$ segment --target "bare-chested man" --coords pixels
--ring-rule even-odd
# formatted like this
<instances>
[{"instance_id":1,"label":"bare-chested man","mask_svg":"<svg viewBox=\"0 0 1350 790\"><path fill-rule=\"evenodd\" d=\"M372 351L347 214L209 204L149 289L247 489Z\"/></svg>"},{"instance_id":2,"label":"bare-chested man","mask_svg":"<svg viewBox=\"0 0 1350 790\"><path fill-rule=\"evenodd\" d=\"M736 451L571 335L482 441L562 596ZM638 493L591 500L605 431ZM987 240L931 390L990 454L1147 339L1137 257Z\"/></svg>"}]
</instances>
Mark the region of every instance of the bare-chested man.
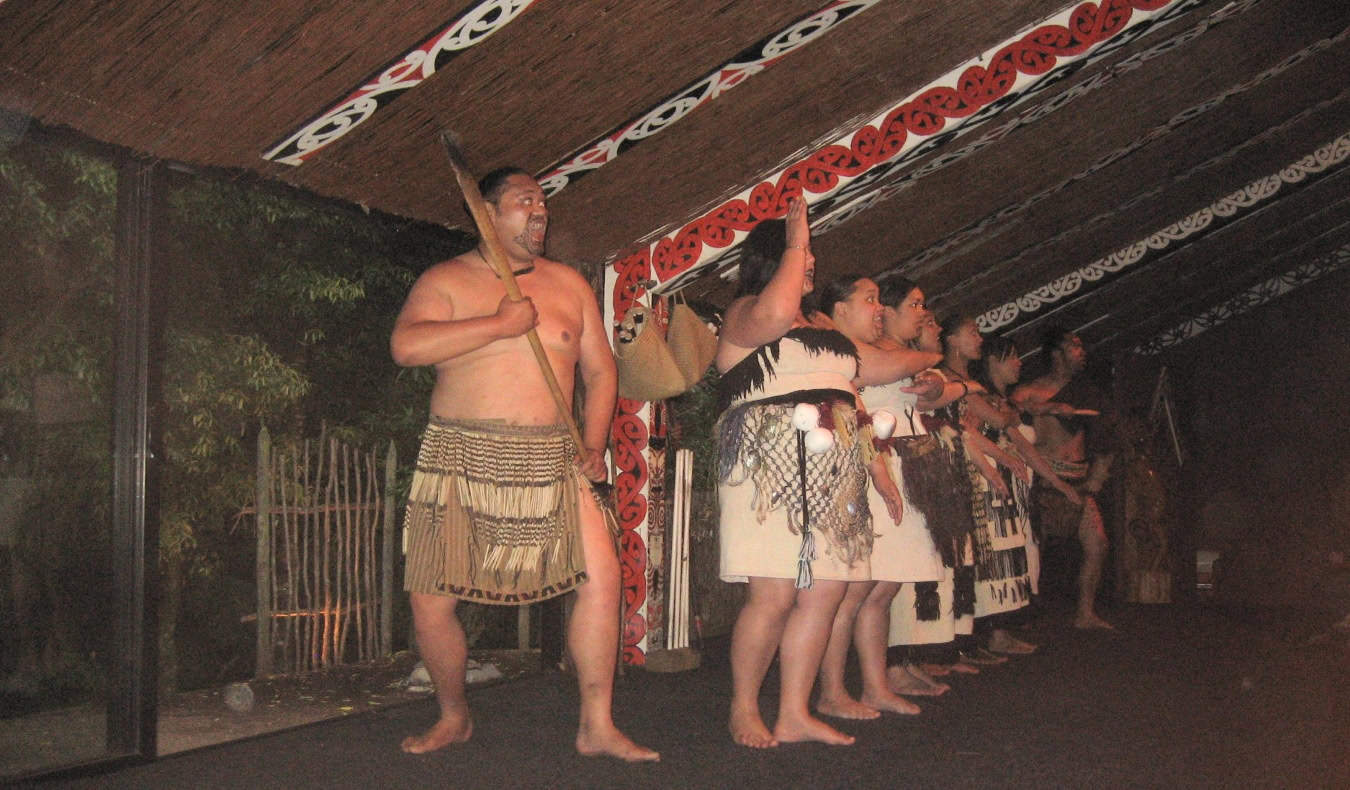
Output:
<instances>
[{"instance_id":1,"label":"bare-chested man","mask_svg":"<svg viewBox=\"0 0 1350 790\"><path fill-rule=\"evenodd\" d=\"M1087 353L1080 336L1061 328L1052 328L1045 333L1042 351L1052 365L1048 373L1013 390L1013 401L1024 411L1034 415L1035 445L1059 476L1082 493L1082 506L1073 504L1051 486L1037 485L1035 497L1042 528L1047 536L1067 538L1076 536L1082 546L1083 558L1078 578L1078 599L1075 627L1110 629L1111 625L1095 613L1095 602L1108 546L1102 515L1094 498L1108 478L1112 461L1108 400L1080 374L1086 367Z\"/></svg>"},{"instance_id":2,"label":"bare-chested man","mask_svg":"<svg viewBox=\"0 0 1350 790\"><path fill-rule=\"evenodd\" d=\"M569 267L543 258L548 217L544 193L529 173L507 167L485 176L479 187L525 299L513 303L480 248L429 268L413 285L390 338L393 358L401 366L433 365L438 373L409 502L407 579L418 646L436 689L441 718L426 732L402 741L404 752L423 753L469 739L473 728L464 688L468 643L455 611L460 597L488 603L527 603L576 589L577 598L568 629L568 647L577 671L581 702L576 747L582 755L607 755L630 761L657 761L659 754L635 743L616 728L610 715L617 650L620 573L613 539L599 505L582 476L598 482L607 476L603 455L616 398L616 370L596 299L586 280ZM577 374L584 384L583 449L574 448L525 335L535 327L563 391L570 402Z\"/></svg>"}]
</instances>

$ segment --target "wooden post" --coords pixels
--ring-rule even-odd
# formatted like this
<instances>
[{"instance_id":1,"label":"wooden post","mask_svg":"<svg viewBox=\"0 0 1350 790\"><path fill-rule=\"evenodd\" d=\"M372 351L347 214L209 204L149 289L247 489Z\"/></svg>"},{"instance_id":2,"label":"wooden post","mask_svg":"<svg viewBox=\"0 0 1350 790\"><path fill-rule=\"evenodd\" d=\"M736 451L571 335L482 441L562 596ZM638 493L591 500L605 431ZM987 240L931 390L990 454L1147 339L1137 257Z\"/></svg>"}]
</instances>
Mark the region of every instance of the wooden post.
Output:
<instances>
[{"instance_id":1,"label":"wooden post","mask_svg":"<svg viewBox=\"0 0 1350 790\"><path fill-rule=\"evenodd\" d=\"M271 577L272 555L270 455L270 434L264 425L258 435L256 483L256 513L257 533L255 570L257 602L256 660L255 677L264 677L273 674L272 615L272 600Z\"/></svg>"},{"instance_id":2,"label":"wooden post","mask_svg":"<svg viewBox=\"0 0 1350 790\"><path fill-rule=\"evenodd\" d=\"M384 484L381 494L383 498L383 524L380 590L380 655L387 656L392 654L394 600L395 550L395 504L393 495L397 462L397 453L394 441L390 439L385 461Z\"/></svg>"}]
</instances>

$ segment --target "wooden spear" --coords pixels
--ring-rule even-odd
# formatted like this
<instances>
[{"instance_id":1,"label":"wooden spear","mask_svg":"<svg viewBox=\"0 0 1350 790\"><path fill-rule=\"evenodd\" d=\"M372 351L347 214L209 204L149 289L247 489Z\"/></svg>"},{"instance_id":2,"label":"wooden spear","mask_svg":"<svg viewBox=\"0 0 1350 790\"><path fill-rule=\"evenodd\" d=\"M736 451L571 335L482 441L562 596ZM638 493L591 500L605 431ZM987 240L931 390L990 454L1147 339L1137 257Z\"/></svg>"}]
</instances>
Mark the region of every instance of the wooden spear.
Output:
<instances>
[{"instance_id":1,"label":"wooden spear","mask_svg":"<svg viewBox=\"0 0 1350 790\"><path fill-rule=\"evenodd\" d=\"M523 297L477 184L453 135L448 131L442 131L441 136L456 178L475 223L484 248L484 257L504 284L507 294L513 301L521 301ZM553 396L560 416L568 428L579 453L584 453L585 448L567 402L536 330L532 327L526 334L539 367Z\"/></svg>"}]
</instances>

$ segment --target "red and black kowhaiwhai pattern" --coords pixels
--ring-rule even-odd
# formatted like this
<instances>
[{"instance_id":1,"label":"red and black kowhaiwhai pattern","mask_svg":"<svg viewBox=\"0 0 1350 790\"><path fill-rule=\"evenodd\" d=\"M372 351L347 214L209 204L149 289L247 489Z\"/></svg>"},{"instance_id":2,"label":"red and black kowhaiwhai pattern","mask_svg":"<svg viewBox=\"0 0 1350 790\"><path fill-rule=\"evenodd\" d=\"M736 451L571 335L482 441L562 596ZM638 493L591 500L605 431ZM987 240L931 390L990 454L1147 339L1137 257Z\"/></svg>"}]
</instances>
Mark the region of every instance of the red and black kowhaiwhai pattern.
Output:
<instances>
[{"instance_id":1,"label":"red and black kowhaiwhai pattern","mask_svg":"<svg viewBox=\"0 0 1350 790\"><path fill-rule=\"evenodd\" d=\"M663 282L697 264L705 247L726 248L761 221L784 216L789 198L805 193L825 194L839 186L840 178L855 178L899 153L911 135L926 137L941 132L949 120L968 117L1008 94L1020 74L1039 76L1054 69L1060 58L1075 57L1124 31L1136 11L1155 11L1180 0L1106 0L1100 4L1084 3L1073 11L1067 25L1050 24L1039 27L999 50L989 60L989 65L967 68L952 86L937 86L892 109L878 125L867 124L852 135L848 145L830 144L783 171L775 181L763 181L752 189L748 199L735 198L685 225L676 235L625 253L615 263L622 276L626 270L649 269Z\"/></svg>"}]
</instances>

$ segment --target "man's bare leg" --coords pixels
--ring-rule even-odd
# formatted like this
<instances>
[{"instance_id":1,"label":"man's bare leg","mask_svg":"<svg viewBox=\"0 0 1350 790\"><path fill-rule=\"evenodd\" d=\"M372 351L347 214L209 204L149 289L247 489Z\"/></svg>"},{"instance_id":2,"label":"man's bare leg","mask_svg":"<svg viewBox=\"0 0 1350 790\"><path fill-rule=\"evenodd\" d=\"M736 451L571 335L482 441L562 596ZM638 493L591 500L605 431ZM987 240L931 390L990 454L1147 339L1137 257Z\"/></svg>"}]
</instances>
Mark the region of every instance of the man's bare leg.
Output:
<instances>
[{"instance_id":1,"label":"man's bare leg","mask_svg":"<svg viewBox=\"0 0 1350 790\"><path fill-rule=\"evenodd\" d=\"M1095 600L1105 562L1108 544L1101 515L1094 499L1086 497L1078 535L1083 552L1082 564L1078 580L1079 594L1077 612L1074 623L1075 627L1082 629L1113 629L1114 627L1095 613Z\"/></svg>"},{"instance_id":2,"label":"man's bare leg","mask_svg":"<svg viewBox=\"0 0 1350 790\"><path fill-rule=\"evenodd\" d=\"M818 581L809 589L797 589L795 603L790 612L783 630L779 653L781 682L779 714L772 734L778 742L818 741L834 745L850 745L854 739L811 715L809 708L809 698L836 612L845 595L847 583L842 581Z\"/></svg>"},{"instance_id":3,"label":"man's bare leg","mask_svg":"<svg viewBox=\"0 0 1350 790\"><path fill-rule=\"evenodd\" d=\"M862 679L862 703L877 710L908 715L919 714L919 706L895 694L889 683L886 665L891 603L901 587L899 582L882 581L874 584L858 613L853 630L854 640L858 652Z\"/></svg>"},{"instance_id":4,"label":"man's bare leg","mask_svg":"<svg viewBox=\"0 0 1350 790\"><path fill-rule=\"evenodd\" d=\"M779 646L788 616L794 605L797 593L793 580L753 577L748 580L747 596L734 625L730 653L733 684L733 692L728 726L735 743L754 748L768 748L777 746L778 742L763 721L758 702L763 679Z\"/></svg>"},{"instance_id":5,"label":"man's bare leg","mask_svg":"<svg viewBox=\"0 0 1350 790\"><path fill-rule=\"evenodd\" d=\"M451 597L413 592L410 598L419 653L433 683L440 710L440 718L429 730L418 736L409 736L401 742L403 752L418 754L442 748L450 744L467 741L472 733L473 725L465 695L465 676L467 656L466 638L455 611L457 599Z\"/></svg>"},{"instance_id":6,"label":"man's bare leg","mask_svg":"<svg viewBox=\"0 0 1350 790\"><path fill-rule=\"evenodd\" d=\"M589 491L583 490L580 497L581 534L588 578L577 590L577 596L568 627L568 648L576 668L580 695L580 721L575 743L578 752L587 756L607 755L631 762L660 760L657 752L637 744L617 729L612 720L613 680L618 652L620 581L618 559L601 511Z\"/></svg>"},{"instance_id":7,"label":"man's bare leg","mask_svg":"<svg viewBox=\"0 0 1350 790\"><path fill-rule=\"evenodd\" d=\"M852 719L873 719L881 716L878 709L854 699L849 693L844 682L844 677L849 647L854 640L854 630L859 611L870 594L875 588L875 581L860 581L847 583L845 595L834 616L828 641L820 665L820 693L815 706L817 712L832 717Z\"/></svg>"}]
</instances>

